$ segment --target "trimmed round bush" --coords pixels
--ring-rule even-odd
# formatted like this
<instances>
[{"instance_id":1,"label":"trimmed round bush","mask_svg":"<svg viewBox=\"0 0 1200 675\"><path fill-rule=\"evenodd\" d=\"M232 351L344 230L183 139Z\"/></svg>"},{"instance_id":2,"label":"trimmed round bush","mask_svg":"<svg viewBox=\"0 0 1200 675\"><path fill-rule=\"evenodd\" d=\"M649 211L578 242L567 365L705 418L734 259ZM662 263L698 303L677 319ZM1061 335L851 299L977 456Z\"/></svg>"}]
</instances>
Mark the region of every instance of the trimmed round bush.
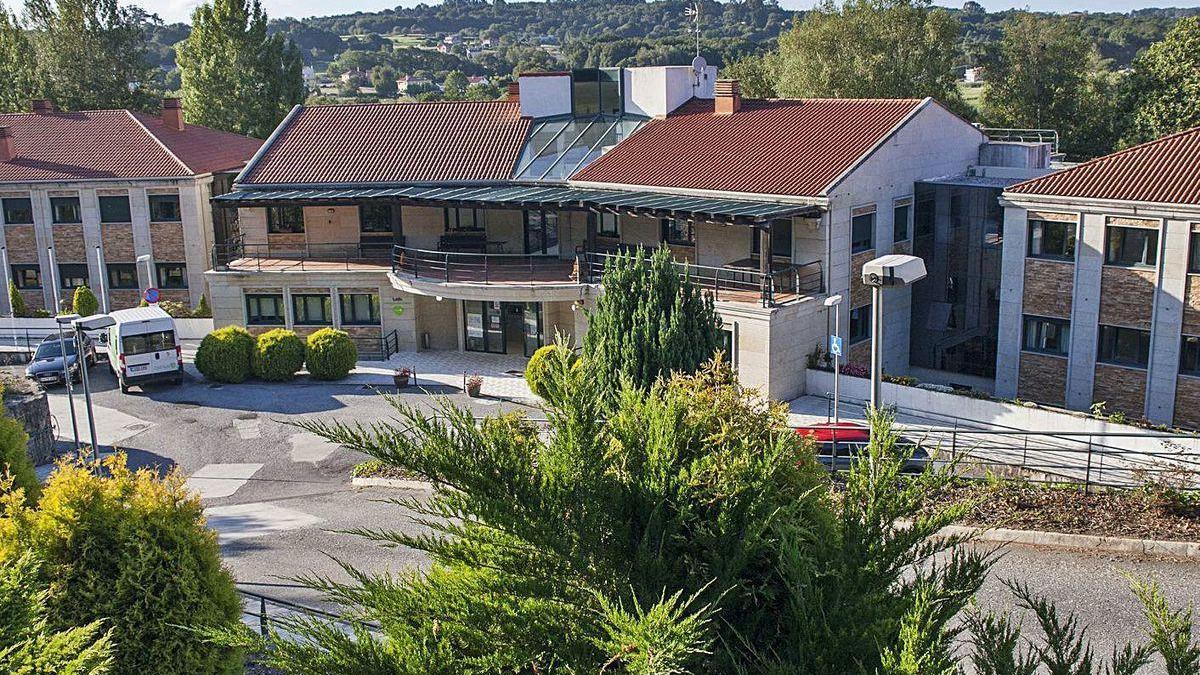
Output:
<instances>
[{"instance_id":1,"label":"trimmed round bush","mask_svg":"<svg viewBox=\"0 0 1200 675\"><path fill-rule=\"evenodd\" d=\"M290 381L304 364L306 347L304 340L291 330L283 329L275 329L258 336L253 352L252 369L255 376L268 381Z\"/></svg>"},{"instance_id":2,"label":"trimmed round bush","mask_svg":"<svg viewBox=\"0 0 1200 675\"><path fill-rule=\"evenodd\" d=\"M252 371L252 356L255 350L255 339L246 329L236 326L229 326L212 332L204 337L198 349L195 359L196 368L209 380L228 383L240 383L249 377Z\"/></svg>"},{"instance_id":3,"label":"trimmed round bush","mask_svg":"<svg viewBox=\"0 0 1200 675\"><path fill-rule=\"evenodd\" d=\"M308 371L313 377L323 380L337 380L346 377L357 361L357 349L352 339L346 332L330 328L323 328L308 336L306 343L305 363Z\"/></svg>"},{"instance_id":4,"label":"trimmed round bush","mask_svg":"<svg viewBox=\"0 0 1200 675\"><path fill-rule=\"evenodd\" d=\"M76 287L73 295L72 302L74 312L84 317L91 316L97 313L99 309L99 301L93 292L87 285Z\"/></svg>"},{"instance_id":5,"label":"trimmed round bush","mask_svg":"<svg viewBox=\"0 0 1200 675\"><path fill-rule=\"evenodd\" d=\"M561 353L568 365L572 366L576 363L578 358L574 352L564 346L556 344L550 344L542 347L535 351L528 362L525 373L525 378L532 392L540 398L548 399L548 384L550 380L551 369L559 363L559 358L555 353Z\"/></svg>"}]
</instances>

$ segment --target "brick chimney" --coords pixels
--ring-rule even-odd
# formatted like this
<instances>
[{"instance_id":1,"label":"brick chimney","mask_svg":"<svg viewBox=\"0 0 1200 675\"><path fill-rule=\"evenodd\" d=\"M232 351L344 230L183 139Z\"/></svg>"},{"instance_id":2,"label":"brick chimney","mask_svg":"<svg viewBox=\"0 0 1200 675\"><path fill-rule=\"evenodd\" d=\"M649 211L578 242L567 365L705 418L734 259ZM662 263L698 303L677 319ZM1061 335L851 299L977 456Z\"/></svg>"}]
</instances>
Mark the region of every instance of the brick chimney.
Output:
<instances>
[{"instance_id":1,"label":"brick chimney","mask_svg":"<svg viewBox=\"0 0 1200 675\"><path fill-rule=\"evenodd\" d=\"M184 131L185 127L181 102L179 98L162 98L162 105L161 118L163 123L167 128L179 131Z\"/></svg>"},{"instance_id":2,"label":"brick chimney","mask_svg":"<svg viewBox=\"0 0 1200 675\"><path fill-rule=\"evenodd\" d=\"M715 94L714 115L733 115L741 109L741 101L740 86L738 80L716 80L714 92Z\"/></svg>"},{"instance_id":3,"label":"brick chimney","mask_svg":"<svg viewBox=\"0 0 1200 675\"><path fill-rule=\"evenodd\" d=\"M15 158L15 151L12 138L11 128L7 126L0 126L0 162L5 162L10 161Z\"/></svg>"},{"instance_id":4,"label":"brick chimney","mask_svg":"<svg viewBox=\"0 0 1200 675\"><path fill-rule=\"evenodd\" d=\"M511 101L519 101L520 91L520 87L519 82L514 81L509 83L507 86L507 93L506 100Z\"/></svg>"},{"instance_id":5,"label":"brick chimney","mask_svg":"<svg viewBox=\"0 0 1200 675\"><path fill-rule=\"evenodd\" d=\"M31 109L34 114L45 115L54 114L56 111L55 107L51 101L47 99L33 99L31 102Z\"/></svg>"}]
</instances>

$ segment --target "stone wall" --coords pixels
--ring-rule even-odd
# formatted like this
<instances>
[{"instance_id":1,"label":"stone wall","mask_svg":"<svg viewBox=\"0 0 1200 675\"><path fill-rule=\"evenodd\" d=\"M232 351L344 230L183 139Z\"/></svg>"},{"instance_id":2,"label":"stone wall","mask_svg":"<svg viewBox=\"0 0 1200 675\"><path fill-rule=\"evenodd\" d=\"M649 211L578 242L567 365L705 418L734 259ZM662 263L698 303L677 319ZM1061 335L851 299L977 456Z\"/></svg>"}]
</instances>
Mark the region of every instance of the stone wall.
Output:
<instances>
[{"instance_id":1,"label":"stone wall","mask_svg":"<svg viewBox=\"0 0 1200 675\"><path fill-rule=\"evenodd\" d=\"M1018 388L1018 398L1062 407L1065 400L1065 392L1068 362L1067 358L1028 352L1021 352L1020 357Z\"/></svg>"},{"instance_id":2,"label":"stone wall","mask_svg":"<svg viewBox=\"0 0 1200 675\"><path fill-rule=\"evenodd\" d=\"M100 225L101 237L104 258L106 263L135 263L137 256L135 249L133 230L132 225L124 224L112 224L106 223Z\"/></svg>"},{"instance_id":3,"label":"stone wall","mask_svg":"<svg viewBox=\"0 0 1200 675\"><path fill-rule=\"evenodd\" d=\"M8 254L9 262L15 264L35 264L39 262L38 256L39 248L36 238L35 227L31 225L6 225L4 232Z\"/></svg>"},{"instance_id":4,"label":"stone wall","mask_svg":"<svg viewBox=\"0 0 1200 675\"><path fill-rule=\"evenodd\" d=\"M186 262L186 256L184 238L184 229L182 223L151 223L149 227L152 249L152 255L155 262Z\"/></svg>"},{"instance_id":5,"label":"stone wall","mask_svg":"<svg viewBox=\"0 0 1200 675\"><path fill-rule=\"evenodd\" d=\"M1105 413L1122 412L1133 418L1140 418L1144 415L1147 372L1145 370L1098 363L1095 368L1095 378L1092 398L1093 402L1105 402Z\"/></svg>"},{"instance_id":6,"label":"stone wall","mask_svg":"<svg viewBox=\"0 0 1200 675\"><path fill-rule=\"evenodd\" d=\"M52 229L52 235L57 263L84 263L88 261L88 253L85 242L83 224L53 224Z\"/></svg>"},{"instance_id":7,"label":"stone wall","mask_svg":"<svg viewBox=\"0 0 1200 675\"><path fill-rule=\"evenodd\" d=\"M57 457L52 421L46 393L39 388L35 393L21 395L5 396L4 405L8 414L22 423L29 437L27 452L35 465L41 465L53 462Z\"/></svg>"},{"instance_id":8,"label":"stone wall","mask_svg":"<svg viewBox=\"0 0 1200 675\"><path fill-rule=\"evenodd\" d=\"M1177 377L1174 413L1174 424L1189 429L1200 430L1200 378L1185 376Z\"/></svg>"},{"instance_id":9,"label":"stone wall","mask_svg":"<svg viewBox=\"0 0 1200 675\"><path fill-rule=\"evenodd\" d=\"M1153 270L1106 266L1102 270L1099 320L1101 324L1116 325L1149 330L1151 326L1157 275Z\"/></svg>"},{"instance_id":10,"label":"stone wall","mask_svg":"<svg viewBox=\"0 0 1200 675\"><path fill-rule=\"evenodd\" d=\"M1041 316L1070 319L1071 315L1075 267L1072 263L1066 262L1032 259L1026 259L1024 272L1023 313Z\"/></svg>"}]
</instances>

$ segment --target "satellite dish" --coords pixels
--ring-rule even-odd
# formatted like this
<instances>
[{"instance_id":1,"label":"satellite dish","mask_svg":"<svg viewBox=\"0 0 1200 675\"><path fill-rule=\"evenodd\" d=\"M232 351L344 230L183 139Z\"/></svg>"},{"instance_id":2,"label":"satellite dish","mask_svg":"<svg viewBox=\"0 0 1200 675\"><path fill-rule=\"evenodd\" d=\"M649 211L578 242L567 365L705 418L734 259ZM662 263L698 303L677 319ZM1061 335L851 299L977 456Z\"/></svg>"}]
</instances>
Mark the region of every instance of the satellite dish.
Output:
<instances>
[{"instance_id":1,"label":"satellite dish","mask_svg":"<svg viewBox=\"0 0 1200 675\"><path fill-rule=\"evenodd\" d=\"M693 60L691 64L694 70L698 75L703 74L708 65L706 59L702 56L697 55Z\"/></svg>"}]
</instances>

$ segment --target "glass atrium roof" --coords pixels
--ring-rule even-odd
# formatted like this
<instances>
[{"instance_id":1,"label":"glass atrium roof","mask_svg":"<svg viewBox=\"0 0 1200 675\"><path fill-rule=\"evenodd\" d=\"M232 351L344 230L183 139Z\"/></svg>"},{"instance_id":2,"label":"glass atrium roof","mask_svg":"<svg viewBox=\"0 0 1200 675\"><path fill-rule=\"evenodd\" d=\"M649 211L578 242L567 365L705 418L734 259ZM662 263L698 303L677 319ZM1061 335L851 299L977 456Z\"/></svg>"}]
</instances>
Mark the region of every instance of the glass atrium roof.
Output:
<instances>
[{"instance_id":1,"label":"glass atrium roof","mask_svg":"<svg viewBox=\"0 0 1200 675\"><path fill-rule=\"evenodd\" d=\"M598 115L590 118L563 118L548 120L537 123L531 132L513 176L515 180L541 180L564 181L577 171L596 159L606 150L631 135L648 120L642 117Z\"/></svg>"}]
</instances>

